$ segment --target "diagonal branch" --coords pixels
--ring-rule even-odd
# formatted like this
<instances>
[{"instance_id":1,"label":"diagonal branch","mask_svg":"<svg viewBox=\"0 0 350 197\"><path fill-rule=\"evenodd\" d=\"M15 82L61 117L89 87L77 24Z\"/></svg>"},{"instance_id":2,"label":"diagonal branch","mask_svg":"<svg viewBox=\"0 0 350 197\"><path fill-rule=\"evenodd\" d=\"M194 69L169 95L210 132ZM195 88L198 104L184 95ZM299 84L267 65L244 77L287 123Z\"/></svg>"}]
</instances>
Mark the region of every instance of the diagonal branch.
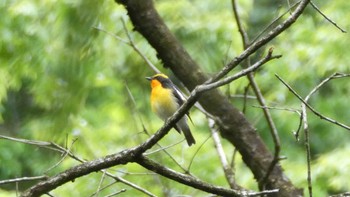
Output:
<instances>
[{"instance_id":1,"label":"diagonal branch","mask_svg":"<svg viewBox=\"0 0 350 197\"><path fill-rule=\"evenodd\" d=\"M335 22L325 15L316 5L313 1L310 1L311 6L323 17L329 22L333 25L343 33L347 33L347 31L342 28Z\"/></svg>"},{"instance_id":2,"label":"diagonal branch","mask_svg":"<svg viewBox=\"0 0 350 197\"><path fill-rule=\"evenodd\" d=\"M238 190L244 189L238 185L235 180L235 175L233 170L229 164L229 163L226 156L220 139L217 128L215 128L215 124L214 120L210 119L208 119L208 123L212 134L212 138L220 160L226 179L228 183L232 189L240 189Z\"/></svg>"},{"instance_id":3,"label":"diagonal branch","mask_svg":"<svg viewBox=\"0 0 350 197\"><path fill-rule=\"evenodd\" d=\"M339 126L350 131L350 126L346 125L335 120L333 120L333 119L323 115L315 109L303 99L299 94L292 89L292 87L287 84L281 77L276 74L275 75L288 89L290 91L300 100L303 104L317 116L321 119L325 120L329 122Z\"/></svg>"},{"instance_id":4,"label":"diagonal branch","mask_svg":"<svg viewBox=\"0 0 350 197\"><path fill-rule=\"evenodd\" d=\"M229 72L236 66L253 53L255 52L263 46L283 32L285 30L291 26L298 18L302 13L307 5L309 4L310 0L302 0L297 7L294 12L292 12L290 16L284 21L279 25L274 28L269 32L268 31L267 35L249 45L240 55L235 58L230 62L218 73L211 79L211 81L215 81L221 78L227 74Z\"/></svg>"},{"instance_id":5,"label":"diagonal branch","mask_svg":"<svg viewBox=\"0 0 350 197\"><path fill-rule=\"evenodd\" d=\"M12 183L15 183L27 181L40 180L44 180L48 178L46 175L41 175L43 176L26 177L23 177L11 179L4 180L0 180L0 185Z\"/></svg>"},{"instance_id":6,"label":"diagonal branch","mask_svg":"<svg viewBox=\"0 0 350 197\"><path fill-rule=\"evenodd\" d=\"M306 110L306 106L303 102L301 106L302 108L302 119L304 127L305 140L305 144L307 159L307 177L309 196L311 197L313 196L312 189L312 185L311 166L311 155L309 131L307 115ZM333 79L345 77L349 77L350 76L349 74L345 74L335 73L328 77L320 83L305 97L304 101L307 103L313 94L317 91L325 84L331 80Z\"/></svg>"},{"instance_id":7,"label":"diagonal branch","mask_svg":"<svg viewBox=\"0 0 350 197\"><path fill-rule=\"evenodd\" d=\"M165 167L157 163L146 157L142 156L140 156L134 161L137 163L147 169L155 172L161 175L176 181L184 184L198 189L206 192L223 196L260 196L266 194L273 194L278 192L279 190L278 189L270 190L259 192L251 192L243 191L228 189L221 187L215 186L204 182L192 176L184 174L179 173L171 169Z\"/></svg>"}]
</instances>

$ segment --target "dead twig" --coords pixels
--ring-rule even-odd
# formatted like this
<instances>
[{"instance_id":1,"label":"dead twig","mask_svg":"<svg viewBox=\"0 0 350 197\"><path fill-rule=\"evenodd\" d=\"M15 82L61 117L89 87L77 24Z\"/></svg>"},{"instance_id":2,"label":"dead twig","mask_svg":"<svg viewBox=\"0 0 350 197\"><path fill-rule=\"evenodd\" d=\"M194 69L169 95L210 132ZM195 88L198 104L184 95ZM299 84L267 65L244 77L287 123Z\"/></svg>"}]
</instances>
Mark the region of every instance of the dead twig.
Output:
<instances>
[{"instance_id":1,"label":"dead twig","mask_svg":"<svg viewBox=\"0 0 350 197\"><path fill-rule=\"evenodd\" d=\"M304 103L306 107L310 110L317 116L321 119L327 121L331 123L339 126L350 131L350 126L348 126L344 124L332 119L328 117L323 115L317 111L310 105L306 102L305 102L303 98L294 91L283 79L276 74L275 75L289 90L290 91L303 103Z\"/></svg>"},{"instance_id":2,"label":"dead twig","mask_svg":"<svg viewBox=\"0 0 350 197\"><path fill-rule=\"evenodd\" d=\"M347 33L347 31L342 28L336 23L324 14L315 4L315 3L312 2L314 1L310 1L310 3L315 10L323 17L329 22L333 25L343 33Z\"/></svg>"},{"instance_id":3,"label":"dead twig","mask_svg":"<svg viewBox=\"0 0 350 197\"><path fill-rule=\"evenodd\" d=\"M234 171L231 168L230 164L229 164L227 159L223 148L221 142L217 129L216 127L215 129L215 124L214 120L210 119L208 119L208 123L211 130L212 136L218 155L227 181L232 189L242 189L242 187L240 187L236 184Z\"/></svg>"}]
</instances>

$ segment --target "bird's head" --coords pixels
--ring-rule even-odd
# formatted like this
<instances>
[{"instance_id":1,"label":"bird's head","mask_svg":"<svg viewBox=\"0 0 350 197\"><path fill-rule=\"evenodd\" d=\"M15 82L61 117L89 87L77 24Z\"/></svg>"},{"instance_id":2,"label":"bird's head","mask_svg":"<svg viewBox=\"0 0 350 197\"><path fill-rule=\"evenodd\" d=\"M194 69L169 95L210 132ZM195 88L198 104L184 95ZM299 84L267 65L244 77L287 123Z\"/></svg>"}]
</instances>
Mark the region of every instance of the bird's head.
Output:
<instances>
[{"instance_id":1,"label":"bird's head","mask_svg":"<svg viewBox=\"0 0 350 197\"><path fill-rule=\"evenodd\" d=\"M161 74L157 74L151 77L147 77L145 78L151 82L151 86L152 88L156 87L160 85L164 88L166 88L171 87L172 83L170 79L165 74L159 73Z\"/></svg>"}]
</instances>

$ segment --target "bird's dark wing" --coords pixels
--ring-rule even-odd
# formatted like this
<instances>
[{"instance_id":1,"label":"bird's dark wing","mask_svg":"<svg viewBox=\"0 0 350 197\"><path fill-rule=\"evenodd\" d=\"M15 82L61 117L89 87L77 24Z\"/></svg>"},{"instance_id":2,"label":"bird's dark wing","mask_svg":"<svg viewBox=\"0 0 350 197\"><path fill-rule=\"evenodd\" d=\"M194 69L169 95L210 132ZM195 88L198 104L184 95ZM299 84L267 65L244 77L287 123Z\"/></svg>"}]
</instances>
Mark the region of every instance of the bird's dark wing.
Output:
<instances>
[{"instance_id":1,"label":"bird's dark wing","mask_svg":"<svg viewBox=\"0 0 350 197\"><path fill-rule=\"evenodd\" d=\"M172 84L172 92L175 97L178 104L180 107L184 102L185 98L182 94L174 84ZM189 117L189 112L186 113L186 114L191 122L193 123L193 122L190 116Z\"/></svg>"}]
</instances>

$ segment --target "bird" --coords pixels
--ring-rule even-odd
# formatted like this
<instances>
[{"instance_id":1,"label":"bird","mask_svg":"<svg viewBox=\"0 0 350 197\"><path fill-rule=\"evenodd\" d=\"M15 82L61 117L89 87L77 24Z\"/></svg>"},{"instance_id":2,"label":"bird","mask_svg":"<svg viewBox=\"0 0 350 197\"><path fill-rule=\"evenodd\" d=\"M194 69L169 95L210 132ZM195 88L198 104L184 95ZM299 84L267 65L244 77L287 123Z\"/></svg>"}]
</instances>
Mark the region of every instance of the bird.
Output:
<instances>
[{"instance_id":1,"label":"bird","mask_svg":"<svg viewBox=\"0 0 350 197\"><path fill-rule=\"evenodd\" d=\"M165 121L174 114L177 110L184 102L184 98L181 93L171 80L164 74L160 73L155 75L151 77L146 77L146 79L150 81L151 85L151 92L150 99L152 111L161 119ZM191 119L188 112L178 121L174 127L179 133L183 132L184 135L187 142L188 146L190 146L196 143L188 124L188 117L191 121Z\"/></svg>"}]
</instances>

